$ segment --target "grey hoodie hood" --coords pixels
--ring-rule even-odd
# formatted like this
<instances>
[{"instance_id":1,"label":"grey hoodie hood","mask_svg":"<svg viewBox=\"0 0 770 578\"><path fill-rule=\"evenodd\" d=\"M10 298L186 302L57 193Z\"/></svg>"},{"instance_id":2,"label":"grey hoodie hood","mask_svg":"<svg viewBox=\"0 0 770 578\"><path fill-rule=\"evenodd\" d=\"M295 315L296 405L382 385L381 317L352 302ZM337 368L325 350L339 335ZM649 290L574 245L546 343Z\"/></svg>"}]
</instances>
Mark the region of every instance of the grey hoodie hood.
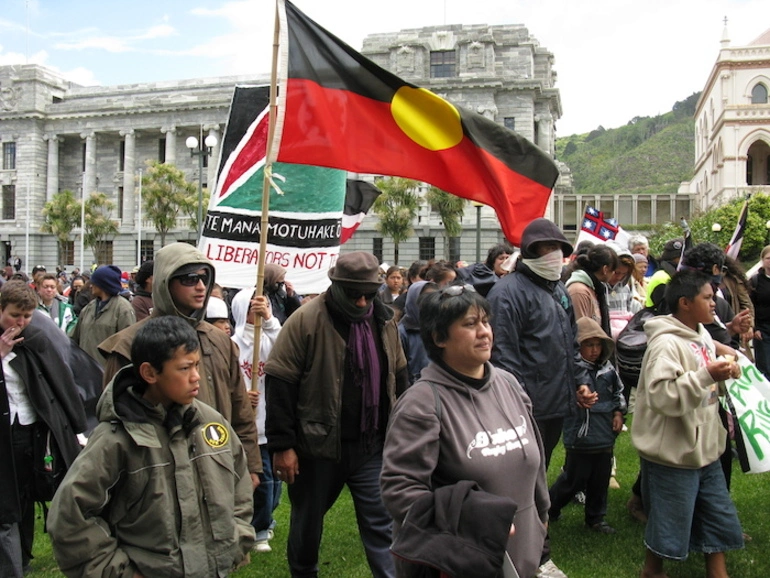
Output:
<instances>
[{"instance_id":1,"label":"grey hoodie hood","mask_svg":"<svg viewBox=\"0 0 770 578\"><path fill-rule=\"evenodd\" d=\"M154 277L152 295L155 316L164 315L173 315L188 320L193 327L197 326L205 317L209 297L215 281L215 270L212 264L200 250L186 243L178 242L166 246L156 253L154 261ZM191 316L184 315L177 308L172 298L169 287L173 275L182 267L198 265L197 269L204 268L209 271L209 282L206 289L206 298L201 309L195 310Z\"/></svg>"}]
</instances>

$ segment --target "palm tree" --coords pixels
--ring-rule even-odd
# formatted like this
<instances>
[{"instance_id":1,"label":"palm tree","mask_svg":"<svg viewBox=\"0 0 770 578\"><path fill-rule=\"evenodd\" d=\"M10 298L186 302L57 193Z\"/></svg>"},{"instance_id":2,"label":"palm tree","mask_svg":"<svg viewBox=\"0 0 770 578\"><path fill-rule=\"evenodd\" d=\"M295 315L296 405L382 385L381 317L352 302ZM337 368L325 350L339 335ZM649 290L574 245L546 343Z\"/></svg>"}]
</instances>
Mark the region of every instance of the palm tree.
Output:
<instances>
[{"instance_id":1,"label":"palm tree","mask_svg":"<svg viewBox=\"0 0 770 578\"><path fill-rule=\"evenodd\" d=\"M106 243L112 239L118 232L118 223L110 218L112 210L115 208L115 204L107 198L106 194L97 192L92 194L86 201L84 210L85 216L85 227L83 245L92 248L96 262L101 262L105 255Z\"/></svg>"},{"instance_id":2,"label":"palm tree","mask_svg":"<svg viewBox=\"0 0 770 578\"><path fill-rule=\"evenodd\" d=\"M175 227L180 210L185 209L189 196L196 196L196 188L194 184L187 182L182 171L173 165L154 161L149 163L148 172L142 177L142 192L144 216L153 223L160 237L161 246L165 246L165 239L169 231ZM197 225L192 228L197 229Z\"/></svg>"},{"instance_id":3,"label":"palm tree","mask_svg":"<svg viewBox=\"0 0 770 578\"><path fill-rule=\"evenodd\" d=\"M455 237L459 237L462 232L462 218L464 214L464 209L466 205L466 200L446 192L432 185L426 194L426 198L432 211L438 213L444 227L445 247L445 258L450 260L449 249L449 239Z\"/></svg>"},{"instance_id":4,"label":"palm tree","mask_svg":"<svg viewBox=\"0 0 770 578\"><path fill-rule=\"evenodd\" d=\"M66 245L70 240L71 231L80 224L81 203L75 197L73 191L65 190L56 194L44 205L42 213L44 221L40 231L55 235L58 243L58 256L57 261L61 262L66 250Z\"/></svg>"},{"instance_id":5,"label":"palm tree","mask_svg":"<svg viewBox=\"0 0 770 578\"><path fill-rule=\"evenodd\" d=\"M398 264L399 256L399 244L413 235L412 223L417 215L420 203L420 197L417 191L419 183L413 180L399 177L388 177L377 180L377 187L382 191L374 202L373 211L378 217L379 221L376 227L382 234L392 237L394 244L394 264Z\"/></svg>"}]
</instances>

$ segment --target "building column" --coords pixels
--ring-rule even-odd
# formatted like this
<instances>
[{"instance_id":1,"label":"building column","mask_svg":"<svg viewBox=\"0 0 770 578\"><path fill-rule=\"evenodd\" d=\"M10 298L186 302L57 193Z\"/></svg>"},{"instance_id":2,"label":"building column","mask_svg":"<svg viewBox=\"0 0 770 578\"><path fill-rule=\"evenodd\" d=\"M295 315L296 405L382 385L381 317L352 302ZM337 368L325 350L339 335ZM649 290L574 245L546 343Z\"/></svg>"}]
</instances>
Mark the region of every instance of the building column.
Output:
<instances>
[{"instance_id":1,"label":"building column","mask_svg":"<svg viewBox=\"0 0 770 578\"><path fill-rule=\"evenodd\" d=\"M169 164L176 165L176 126L171 126L169 127L162 127L161 131L165 136L165 164Z\"/></svg>"},{"instance_id":2,"label":"building column","mask_svg":"<svg viewBox=\"0 0 770 578\"><path fill-rule=\"evenodd\" d=\"M96 136L94 131L80 133L81 138L85 140L86 147L85 150L85 169L83 175L83 198L88 199L91 194L97 192L96 157Z\"/></svg>"},{"instance_id":3,"label":"building column","mask_svg":"<svg viewBox=\"0 0 770 578\"><path fill-rule=\"evenodd\" d=\"M120 135L124 137L125 147L124 146L123 197L123 217L122 224L133 227L135 218L135 143L136 138L134 129L120 131Z\"/></svg>"},{"instance_id":4,"label":"building column","mask_svg":"<svg viewBox=\"0 0 770 578\"><path fill-rule=\"evenodd\" d=\"M47 167L46 184L46 201L50 201L58 192L59 178L59 157L58 144L59 138L55 135L45 135L44 138L48 143Z\"/></svg>"},{"instance_id":5,"label":"building column","mask_svg":"<svg viewBox=\"0 0 770 578\"><path fill-rule=\"evenodd\" d=\"M221 137L219 129L219 124L204 126L204 130L208 129L208 135L214 136L217 140L216 146L212 148L211 155L208 160L207 175L207 189L210 195L213 195L216 185L216 181L219 157L221 148Z\"/></svg>"}]
</instances>

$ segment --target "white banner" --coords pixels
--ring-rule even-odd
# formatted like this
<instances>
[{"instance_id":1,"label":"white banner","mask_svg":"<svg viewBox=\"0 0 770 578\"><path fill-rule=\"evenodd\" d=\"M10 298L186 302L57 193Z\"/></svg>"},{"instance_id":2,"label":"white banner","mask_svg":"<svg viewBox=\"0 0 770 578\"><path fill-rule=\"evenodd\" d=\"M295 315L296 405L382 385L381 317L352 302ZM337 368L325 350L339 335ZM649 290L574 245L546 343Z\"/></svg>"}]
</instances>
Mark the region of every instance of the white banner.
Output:
<instances>
[{"instance_id":1,"label":"white banner","mask_svg":"<svg viewBox=\"0 0 770 578\"><path fill-rule=\"evenodd\" d=\"M737 415L750 467L749 473L760 473L770 471L770 383L754 364L749 361L744 355L739 354L738 362L741 368L741 377L737 379L732 379L725 382L729 394Z\"/></svg>"}]
</instances>

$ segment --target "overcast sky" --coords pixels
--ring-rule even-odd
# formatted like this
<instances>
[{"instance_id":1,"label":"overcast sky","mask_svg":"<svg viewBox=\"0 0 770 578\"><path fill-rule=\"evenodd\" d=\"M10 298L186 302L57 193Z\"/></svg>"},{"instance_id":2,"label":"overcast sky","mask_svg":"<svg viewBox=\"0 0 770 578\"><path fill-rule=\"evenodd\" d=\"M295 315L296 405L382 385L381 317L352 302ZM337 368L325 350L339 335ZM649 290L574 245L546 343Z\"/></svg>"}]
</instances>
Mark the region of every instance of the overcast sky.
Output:
<instances>
[{"instance_id":1,"label":"overcast sky","mask_svg":"<svg viewBox=\"0 0 770 578\"><path fill-rule=\"evenodd\" d=\"M360 51L365 35L440 24L524 24L540 44L554 54L563 111L557 126L557 136L587 132L601 125L608 129L623 125L636 116L652 116L670 110L675 102L701 90L718 54L726 16L732 46L748 44L770 27L768 0L377 0L295 0L295 4L310 17ZM0 64L38 63L59 71L71 80L86 85L109 85L215 76L269 73L275 10L273 0L218 2L210 0L135 0L124 2L97 0L0 0Z\"/></svg>"}]
</instances>

